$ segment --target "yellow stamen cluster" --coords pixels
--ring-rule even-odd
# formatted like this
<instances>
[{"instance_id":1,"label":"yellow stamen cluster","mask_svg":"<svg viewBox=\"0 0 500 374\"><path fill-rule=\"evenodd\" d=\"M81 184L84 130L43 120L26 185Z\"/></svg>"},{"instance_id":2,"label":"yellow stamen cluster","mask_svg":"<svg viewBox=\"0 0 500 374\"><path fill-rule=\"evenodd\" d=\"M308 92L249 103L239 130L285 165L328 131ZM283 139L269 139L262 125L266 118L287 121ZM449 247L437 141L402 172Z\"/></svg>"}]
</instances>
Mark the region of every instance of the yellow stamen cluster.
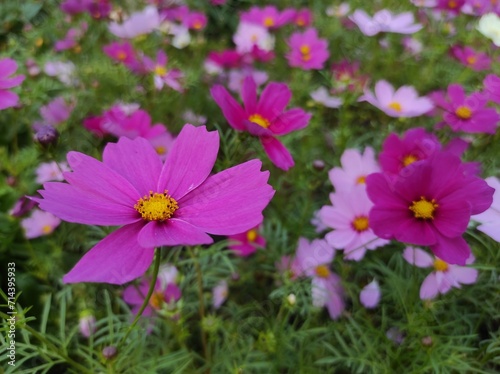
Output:
<instances>
[{"instance_id":1,"label":"yellow stamen cluster","mask_svg":"<svg viewBox=\"0 0 500 374\"><path fill-rule=\"evenodd\" d=\"M425 220L430 219L434 219L434 214L436 209L439 205L435 203L435 198L429 201L425 197L421 196L420 200L416 201L413 201L411 206L409 206L409 210L413 212L415 218L423 219Z\"/></svg>"},{"instance_id":2,"label":"yellow stamen cluster","mask_svg":"<svg viewBox=\"0 0 500 374\"><path fill-rule=\"evenodd\" d=\"M451 1L448 1L448 6L450 9L454 9L458 7L458 5L457 1L453 0L449 0Z\"/></svg>"},{"instance_id":3,"label":"yellow stamen cluster","mask_svg":"<svg viewBox=\"0 0 500 374\"><path fill-rule=\"evenodd\" d=\"M444 272L448 270L449 267L447 263L440 259L436 259L433 265L435 270L438 271Z\"/></svg>"},{"instance_id":4,"label":"yellow stamen cluster","mask_svg":"<svg viewBox=\"0 0 500 374\"><path fill-rule=\"evenodd\" d=\"M250 115L248 119L252 122L255 123L260 126L267 129L270 125L270 122L259 114L252 114L254 115Z\"/></svg>"},{"instance_id":5,"label":"yellow stamen cluster","mask_svg":"<svg viewBox=\"0 0 500 374\"><path fill-rule=\"evenodd\" d=\"M471 118L472 114L472 113L471 109L465 106L460 106L456 109L455 114L460 118L466 120Z\"/></svg>"},{"instance_id":6,"label":"yellow stamen cluster","mask_svg":"<svg viewBox=\"0 0 500 374\"><path fill-rule=\"evenodd\" d=\"M201 21L197 20L193 23L193 27L195 30L199 30L201 29L203 25Z\"/></svg>"},{"instance_id":7,"label":"yellow stamen cluster","mask_svg":"<svg viewBox=\"0 0 500 374\"><path fill-rule=\"evenodd\" d=\"M118 60L123 61L126 59L127 55L124 51L119 51L117 54L117 56Z\"/></svg>"},{"instance_id":8,"label":"yellow stamen cluster","mask_svg":"<svg viewBox=\"0 0 500 374\"><path fill-rule=\"evenodd\" d=\"M275 25L274 19L273 18L268 16L264 20L264 26L267 27L271 27Z\"/></svg>"},{"instance_id":9,"label":"yellow stamen cluster","mask_svg":"<svg viewBox=\"0 0 500 374\"><path fill-rule=\"evenodd\" d=\"M144 220L151 221L164 221L172 217L175 211L179 208L176 200L169 195L167 190L163 193L154 193L150 191L149 195L146 195L142 198L138 200L137 204L134 205L134 209L139 212Z\"/></svg>"},{"instance_id":10,"label":"yellow stamen cluster","mask_svg":"<svg viewBox=\"0 0 500 374\"><path fill-rule=\"evenodd\" d=\"M256 230L252 229L247 232L247 240L250 242L255 242L258 236L258 234Z\"/></svg>"},{"instance_id":11,"label":"yellow stamen cluster","mask_svg":"<svg viewBox=\"0 0 500 374\"><path fill-rule=\"evenodd\" d=\"M49 225L44 225L42 228L42 232L45 234L50 234L53 230L51 226Z\"/></svg>"},{"instance_id":12,"label":"yellow stamen cluster","mask_svg":"<svg viewBox=\"0 0 500 374\"><path fill-rule=\"evenodd\" d=\"M411 154L409 154L404 157L402 162L405 167L419 160L418 157L415 156Z\"/></svg>"},{"instance_id":13,"label":"yellow stamen cluster","mask_svg":"<svg viewBox=\"0 0 500 374\"><path fill-rule=\"evenodd\" d=\"M469 55L466 59L467 64L472 65L474 65L477 61L477 57L472 55L470 57Z\"/></svg>"},{"instance_id":14,"label":"yellow stamen cluster","mask_svg":"<svg viewBox=\"0 0 500 374\"><path fill-rule=\"evenodd\" d=\"M352 226L357 232L361 232L365 231L369 229L369 221L368 217L364 216L357 216L352 222Z\"/></svg>"},{"instance_id":15,"label":"yellow stamen cluster","mask_svg":"<svg viewBox=\"0 0 500 374\"><path fill-rule=\"evenodd\" d=\"M366 176L362 175L363 176L359 176L356 180L356 184L366 184Z\"/></svg>"},{"instance_id":16,"label":"yellow stamen cluster","mask_svg":"<svg viewBox=\"0 0 500 374\"><path fill-rule=\"evenodd\" d=\"M166 147L162 146L159 146L155 147L155 149L158 155L162 155L166 154Z\"/></svg>"},{"instance_id":17,"label":"yellow stamen cluster","mask_svg":"<svg viewBox=\"0 0 500 374\"><path fill-rule=\"evenodd\" d=\"M309 46L309 45L304 44L299 49L302 56L303 57L301 57L303 61L309 61L311 58L311 50Z\"/></svg>"},{"instance_id":18,"label":"yellow stamen cluster","mask_svg":"<svg viewBox=\"0 0 500 374\"><path fill-rule=\"evenodd\" d=\"M388 106L391 110L392 109L397 112L401 112L402 111L402 107L400 103L395 101L391 102Z\"/></svg>"},{"instance_id":19,"label":"yellow stamen cluster","mask_svg":"<svg viewBox=\"0 0 500 374\"><path fill-rule=\"evenodd\" d=\"M165 301L164 296L160 291L155 291L151 296L150 301L149 299L149 304L153 309L157 310L161 309L162 305Z\"/></svg>"},{"instance_id":20,"label":"yellow stamen cluster","mask_svg":"<svg viewBox=\"0 0 500 374\"><path fill-rule=\"evenodd\" d=\"M163 76L167 74L167 70L164 66L158 65L156 65L154 69L154 73L159 76Z\"/></svg>"},{"instance_id":21,"label":"yellow stamen cluster","mask_svg":"<svg viewBox=\"0 0 500 374\"><path fill-rule=\"evenodd\" d=\"M317 276L323 278L327 278L330 274L330 272L327 266L325 265L320 265L315 268L315 272Z\"/></svg>"}]
</instances>

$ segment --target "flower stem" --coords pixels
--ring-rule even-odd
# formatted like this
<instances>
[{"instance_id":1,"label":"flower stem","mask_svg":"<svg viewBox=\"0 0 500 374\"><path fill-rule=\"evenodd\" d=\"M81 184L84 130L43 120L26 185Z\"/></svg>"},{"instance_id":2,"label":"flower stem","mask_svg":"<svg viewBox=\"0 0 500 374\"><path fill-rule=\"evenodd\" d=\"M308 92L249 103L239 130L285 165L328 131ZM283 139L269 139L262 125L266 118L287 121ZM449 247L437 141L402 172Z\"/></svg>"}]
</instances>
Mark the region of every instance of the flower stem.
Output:
<instances>
[{"instance_id":1,"label":"flower stem","mask_svg":"<svg viewBox=\"0 0 500 374\"><path fill-rule=\"evenodd\" d=\"M161 258L161 253L159 248L156 248L155 251L154 263L153 274L148 292L141 307L135 317L132 323L129 327L125 335L117 346L117 351L121 347L128 337L130 333L138 322L145 309L146 308L153 293L156 283L159 271L160 264Z\"/></svg>"},{"instance_id":2,"label":"flower stem","mask_svg":"<svg viewBox=\"0 0 500 374\"><path fill-rule=\"evenodd\" d=\"M207 363L209 360L209 355L208 350L207 339L206 334L203 328L202 324L205 317L205 307L203 291L203 284L202 271L198 259L192 249L188 246L188 252L194 263L196 269L197 277L198 294L199 302L200 332L203 349L203 353Z\"/></svg>"}]
</instances>

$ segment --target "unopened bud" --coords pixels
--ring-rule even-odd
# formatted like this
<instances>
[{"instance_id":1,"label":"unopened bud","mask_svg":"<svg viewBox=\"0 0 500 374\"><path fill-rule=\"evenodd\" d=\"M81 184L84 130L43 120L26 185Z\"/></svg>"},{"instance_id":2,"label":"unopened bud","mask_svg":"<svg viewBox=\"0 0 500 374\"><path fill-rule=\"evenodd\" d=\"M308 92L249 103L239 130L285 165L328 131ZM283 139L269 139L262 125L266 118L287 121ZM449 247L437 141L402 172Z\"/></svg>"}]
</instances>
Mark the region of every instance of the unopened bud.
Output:
<instances>
[{"instance_id":1,"label":"unopened bud","mask_svg":"<svg viewBox=\"0 0 500 374\"><path fill-rule=\"evenodd\" d=\"M50 145L54 145L58 142L59 135L58 131L52 126L48 125L41 125L37 130L35 134L35 141L39 142L43 147L47 147Z\"/></svg>"}]
</instances>

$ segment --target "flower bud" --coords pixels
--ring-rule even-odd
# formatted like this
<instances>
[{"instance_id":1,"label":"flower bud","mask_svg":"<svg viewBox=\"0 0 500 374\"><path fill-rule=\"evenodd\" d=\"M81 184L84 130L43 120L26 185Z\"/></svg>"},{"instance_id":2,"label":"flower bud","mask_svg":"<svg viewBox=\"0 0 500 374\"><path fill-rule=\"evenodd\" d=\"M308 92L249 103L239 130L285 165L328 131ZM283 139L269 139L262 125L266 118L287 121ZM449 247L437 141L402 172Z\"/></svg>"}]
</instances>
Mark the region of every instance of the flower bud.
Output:
<instances>
[{"instance_id":1,"label":"flower bud","mask_svg":"<svg viewBox=\"0 0 500 374\"><path fill-rule=\"evenodd\" d=\"M59 135L58 131L52 126L48 125L41 125L37 130L34 137L37 142L44 147L48 147L50 145L54 145L58 142Z\"/></svg>"}]
</instances>

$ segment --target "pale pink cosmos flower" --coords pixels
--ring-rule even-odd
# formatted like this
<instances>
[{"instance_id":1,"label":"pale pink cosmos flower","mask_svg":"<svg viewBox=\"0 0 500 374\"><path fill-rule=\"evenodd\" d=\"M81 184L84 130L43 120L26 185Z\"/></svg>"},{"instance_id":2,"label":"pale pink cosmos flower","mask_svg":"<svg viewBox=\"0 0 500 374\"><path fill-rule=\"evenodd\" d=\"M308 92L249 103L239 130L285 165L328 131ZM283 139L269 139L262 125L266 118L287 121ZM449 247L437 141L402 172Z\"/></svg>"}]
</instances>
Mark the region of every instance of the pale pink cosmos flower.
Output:
<instances>
[{"instance_id":1,"label":"pale pink cosmos flower","mask_svg":"<svg viewBox=\"0 0 500 374\"><path fill-rule=\"evenodd\" d=\"M12 77L8 77L16 72L18 66L16 62L9 58L5 58L0 60L0 110L16 106L19 101L18 95L8 90L9 89L19 85L23 82L25 78L24 75L20 75Z\"/></svg>"},{"instance_id":2,"label":"pale pink cosmos flower","mask_svg":"<svg viewBox=\"0 0 500 374\"><path fill-rule=\"evenodd\" d=\"M240 17L241 21L256 24L268 28L278 28L290 22L294 17L297 12L293 9L285 9L284 11L280 12L277 7L272 5L269 5L262 8L257 6L254 6L247 11L242 13Z\"/></svg>"},{"instance_id":3,"label":"pale pink cosmos flower","mask_svg":"<svg viewBox=\"0 0 500 374\"><path fill-rule=\"evenodd\" d=\"M63 172L70 171L69 165L65 162L57 162L54 161L46 163L42 163L37 167L36 172L36 182L40 184L50 181L63 181L64 179Z\"/></svg>"},{"instance_id":4,"label":"pale pink cosmos flower","mask_svg":"<svg viewBox=\"0 0 500 374\"><path fill-rule=\"evenodd\" d=\"M445 294L452 288L461 288L461 284L472 284L476 282L478 274L477 270L473 268L465 266L453 265L431 255L419 248L407 247L403 253L403 257L408 263L422 268L429 267L433 267L434 271L426 277L421 286L420 291L420 297L422 300L433 299L439 294ZM465 263L468 265L474 263L474 256L471 254Z\"/></svg>"},{"instance_id":5,"label":"pale pink cosmos flower","mask_svg":"<svg viewBox=\"0 0 500 374\"><path fill-rule=\"evenodd\" d=\"M168 57L163 51L159 50L156 57L156 61L154 61L147 56L143 57L143 62L146 70L153 73L155 89L160 90L166 85L179 92L183 92L183 87L179 81L185 76L179 69L167 69Z\"/></svg>"},{"instance_id":6,"label":"pale pink cosmos flower","mask_svg":"<svg viewBox=\"0 0 500 374\"><path fill-rule=\"evenodd\" d=\"M298 67L305 70L318 69L323 69L325 62L329 57L328 44L326 39L319 38L316 28L310 28L302 33L298 32L293 33L287 41L287 43L291 50L286 55L288 62L291 67Z\"/></svg>"},{"instance_id":7,"label":"pale pink cosmos flower","mask_svg":"<svg viewBox=\"0 0 500 374\"><path fill-rule=\"evenodd\" d=\"M241 21L233 37L233 41L236 46L236 50L240 53L251 53L255 45L260 49L266 51L270 51L274 49L274 38L265 27L255 24Z\"/></svg>"},{"instance_id":8,"label":"pale pink cosmos flower","mask_svg":"<svg viewBox=\"0 0 500 374\"><path fill-rule=\"evenodd\" d=\"M482 223L476 228L489 236L496 241L500 243L500 180L495 177L488 177L486 181L490 187L494 188L495 190L493 197L493 202L491 206L484 212L477 215L474 215L470 218L473 220Z\"/></svg>"},{"instance_id":9,"label":"pale pink cosmos flower","mask_svg":"<svg viewBox=\"0 0 500 374\"><path fill-rule=\"evenodd\" d=\"M344 17L348 15L351 9L350 10L350 5L345 2L338 5L333 5L326 8L326 14L329 16L333 17L340 18Z\"/></svg>"},{"instance_id":10,"label":"pale pink cosmos flower","mask_svg":"<svg viewBox=\"0 0 500 374\"><path fill-rule=\"evenodd\" d=\"M215 309L219 309L226 300L229 292L228 285L226 280L221 280L212 290L212 304Z\"/></svg>"},{"instance_id":11,"label":"pale pink cosmos flower","mask_svg":"<svg viewBox=\"0 0 500 374\"><path fill-rule=\"evenodd\" d=\"M348 18L358 26L362 33L368 36L373 36L381 32L387 32L405 34L412 34L422 29L422 25L415 22L413 14L409 12L406 12L398 14L394 14L390 11L385 9L376 12L372 18L364 11L359 9L354 11L354 13Z\"/></svg>"},{"instance_id":12,"label":"pale pink cosmos flower","mask_svg":"<svg viewBox=\"0 0 500 374\"><path fill-rule=\"evenodd\" d=\"M365 185L366 177L370 174L380 171L380 168L375 158L374 148L366 147L363 153L356 149L349 149L345 150L340 159L341 167L335 167L329 171L329 178L333 186L336 191L349 190L358 185Z\"/></svg>"},{"instance_id":13,"label":"pale pink cosmos flower","mask_svg":"<svg viewBox=\"0 0 500 374\"><path fill-rule=\"evenodd\" d=\"M340 107L343 103L343 101L340 97L331 96L327 88L323 87L319 87L319 88L310 93L311 98L316 102L330 108L336 108Z\"/></svg>"},{"instance_id":14,"label":"pale pink cosmos flower","mask_svg":"<svg viewBox=\"0 0 500 374\"><path fill-rule=\"evenodd\" d=\"M49 125L56 126L65 121L70 117L71 113L75 106L75 102L67 103L63 97L57 97L46 105L40 108L40 113L43 119L43 123Z\"/></svg>"},{"instance_id":15,"label":"pale pink cosmos flower","mask_svg":"<svg viewBox=\"0 0 500 374\"><path fill-rule=\"evenodd\" d=\"M86 338L88 338L95 333L96 329L96 318L91 312L87 311L81 314L79 320L79 330L82 335Z\"/></svg>"},{"instance_id":16,"label":"pale pink cosmos flower","mask_svg":"<svg viewBox=\"0 0 500 374\"><path fill-rule=\"evenodd\" d=\"M26 238L30 239L51 234L60 224L61 220L57 217L50 213L36 209L32 213L30 217L22 220L21 225L24 229Z\"/></svg>"},{"instance_id":17,"label":"pale pink cosmos flower","mask_svg":"<svg viewBox=\"0 0 500 374\"><path fill-rule=\"evenodd\" d=\"M378 282L374 280L364 287L360 293L360 301L362 305L366 308L371 309L377 307L380 301L381 295L381 291Z\"/></svg>"},{"instance_id":18,"label":"pale pink cosmos flower","mask_svg":"<svg viewBox=\"0 0 500 374\"><path fill-rule=\"evenodd\" d=\"M268 80L268 75L265 71L261 71L252 69L245 68L243 69L230 69L228 76L228 88L232 91L239 94L242 90L244 81L247 76L251 76L258 88Z\"/></svg>"},{"instance_id":19,"label":"pale pink cosmos flower","mask_svg":"<svg viewBox=\"0 0 500 374\"><path fill-rule=\"evenodd\" d=\"M432 101L426 97L419 97L413 86L403 86L396 90L385 80L381 80L376 83L374 93L367 89L364 90L364 95L359 98L358 101L366 101L378 108L391 117L415 117L420 116L432 110L434 106Z\"/></svg>"},{"instance_id":20,"label":"pale pink cosmos flower","mask_svg":"<svg viewBox=\"0 0 500 374\"><path fill-rule=\"evenodd\" d=\"M335 250L323 240L314 240L310 243L307 239L300 237L295 257L291 266L292 276L305 276L311 278L312 294L312 299L314 307L327 307L329 314L332 319L337 319L342 313L345 308L344 295L344 291L339 277L331 271L329 266L335 255Z\"/></svg>"},{"instance_id":21,"label":"pale pink cosmos flower","mask_svg":"<svg viewBox=\"0 0 500 374\"><path fill-rule=\"evenodd\" d=\"M144 10L131 14L130 17L121 24L115 22L111 22L108 27L109 31L116 36L126 39L131 39L140 35L149 34L160 26L161 22L160 16L156 7L152 6L147 6Z\"/></svg>"},{"instance_id":22,"label":"pale pink cosmos flower","mask_svg":"<svg viewBox=\"0 0 500 374\"><path fill-rule=\"evenodd\" d=\"M359 185L353 186L349 190L345 190L330 194L330 199L333 206L323 206L320 211L320 216L323 223L334 230L326 234L325 238L329 245L333 247L344 251L344 258L348 260L360 261L364 256L367 250L373 250L390 242L380 238L370 229L369 213L373 205L367 195L365 185Z\"/></svg>"},{"instance_id":23,"label":"pale pink cosmos flower","mask_svg":"<svg viewBox=\"0 0 500 374\"><path fill-rule=\"evenodd\" d=\"M76 66L70 61L66 62L60 61L48 61L44 67L44 71L48 76L52 76L57 78L66 85L71 86L75 85L79 82L75 76L75 72Z\"/></svg>"}]
</instances>

